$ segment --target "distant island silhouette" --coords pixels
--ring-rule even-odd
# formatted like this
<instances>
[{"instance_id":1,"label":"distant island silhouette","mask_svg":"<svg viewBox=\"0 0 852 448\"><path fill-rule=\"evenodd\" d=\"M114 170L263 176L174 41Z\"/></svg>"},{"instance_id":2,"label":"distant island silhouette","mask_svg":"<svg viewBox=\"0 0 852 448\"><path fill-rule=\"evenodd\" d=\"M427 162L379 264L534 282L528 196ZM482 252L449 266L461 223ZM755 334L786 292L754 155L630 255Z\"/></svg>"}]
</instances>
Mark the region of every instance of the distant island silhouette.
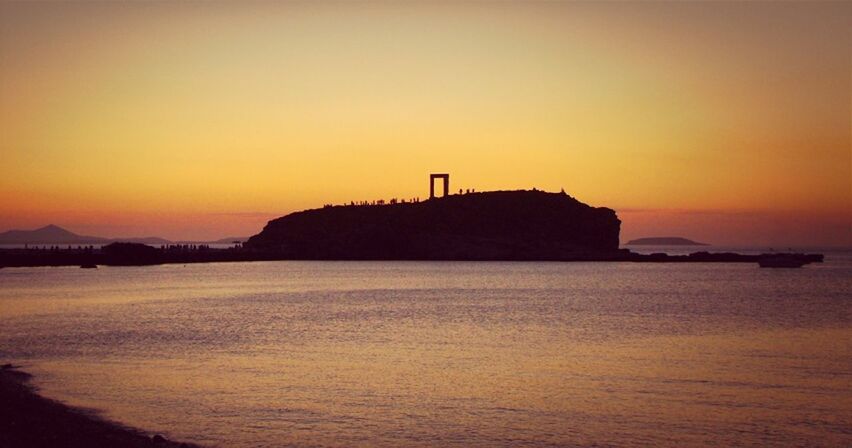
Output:
<instances>
[{"instance_id":1,"label":"distant island silhouette","mask_svg":"<svg viewBox=\"0 0 852 448\"><path fill-rule=\"evenodd\" d=\"M109 238L83 235L79 235L56 225L51 224L34 230L11 230L0 233L0 244L15 244L50 245L54 244L65 245L103 245L115 242L138 243L154 245L160 245L175 244L176 242L168 239L154 236L148 237L129 237ZM233 244L235 241L244 242L248 237L228 237L213 241L180 241L179 243Z\"/></svg>"},{"instance_id":2,"label":"distant island silhouette","mask_svg":"<svg viewBox=\"0 0 852 448\"><path fill-rule=\"evenodd\" d=\"M687 246L707 246L710 244L703 243L680 237L646 237L644 238L640 238L628 241L625 245L647 245L670 246L676 246L680 245Z\"/></svg>"}]
</instances>

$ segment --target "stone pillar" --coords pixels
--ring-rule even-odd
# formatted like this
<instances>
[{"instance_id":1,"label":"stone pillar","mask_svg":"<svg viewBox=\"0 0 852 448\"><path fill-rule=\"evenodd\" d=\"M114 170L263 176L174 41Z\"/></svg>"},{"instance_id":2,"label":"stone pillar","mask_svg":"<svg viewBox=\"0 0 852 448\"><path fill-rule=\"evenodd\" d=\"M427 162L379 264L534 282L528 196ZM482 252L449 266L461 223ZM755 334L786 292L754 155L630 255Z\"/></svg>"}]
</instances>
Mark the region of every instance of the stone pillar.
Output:
<instances>
[{"instance_id":1,"label":"stone pillar","mask_svg":"<svg viewBox=\"0 0 852 448\"><path fill-rule=\"evenodd\" d=\"M435 179L443 179L443 191L444 189L443 195L448 197L449 191L449 174L430 174L430 199L435 198L435 189L434 185Z\"/></svg>"}]
</instances>

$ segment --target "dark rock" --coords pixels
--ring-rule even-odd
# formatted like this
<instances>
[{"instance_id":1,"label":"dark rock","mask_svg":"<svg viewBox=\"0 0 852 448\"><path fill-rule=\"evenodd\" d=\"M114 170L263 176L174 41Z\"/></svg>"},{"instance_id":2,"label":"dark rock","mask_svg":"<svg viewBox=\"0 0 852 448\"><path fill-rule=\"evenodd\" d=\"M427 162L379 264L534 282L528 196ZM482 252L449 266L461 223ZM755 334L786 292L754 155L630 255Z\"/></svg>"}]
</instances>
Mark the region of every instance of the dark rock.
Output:
<instances>
[{"instance_id":1,"label":"dark rock","mask_svg":"<svg viewBox=\"0 0 852 448\"><path fill-rule=\"evenodd\" d=\"M618 255L620 221L613 210L588 206L563 193L548 193L540 191L496 191L492 192L455 195L419 202L388 205L357 205L328 207L298 212L270 221L261 233L250 238L243 246L250 251L274 253L283 258L301 259L426 260L556 260L612 258Z\"/></svg>"},{"instance_id":2,"label":"dark rock","mask_svg":"<svg viewBox=\"0 0 852 448\"><path fill-rule=\"evenodd\" d=\"M162 445L166 443L167 443L167 439L166 439L162 436L158 434L158 435L153 436L152 440L153 444L158 445Z\"/></svg>"}]
</instances>

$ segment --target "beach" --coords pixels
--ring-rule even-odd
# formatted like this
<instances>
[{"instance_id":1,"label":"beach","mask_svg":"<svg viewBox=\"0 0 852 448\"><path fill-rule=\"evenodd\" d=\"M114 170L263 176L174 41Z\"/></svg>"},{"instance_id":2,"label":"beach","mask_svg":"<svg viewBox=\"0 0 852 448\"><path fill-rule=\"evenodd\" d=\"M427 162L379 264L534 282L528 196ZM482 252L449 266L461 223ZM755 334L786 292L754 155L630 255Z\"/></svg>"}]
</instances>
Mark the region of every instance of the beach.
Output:
<instances>
[{"instance_id":1,"label":"beach","mask_svg":"<svg viewBox=\"0 0 852 448\"><path fill-rule=\"evenodd\" d=\"M167 440L160 435L148 436L142 431L100 418L95 412L67 406L59 402L42 397L29 383L31 375L10 364L4 364L0 370L0 446L10 448L26 447L30 448L47 447L87 448L92 447L181 447L188 448L196 445Z\"/></svg>"}]
</instances>

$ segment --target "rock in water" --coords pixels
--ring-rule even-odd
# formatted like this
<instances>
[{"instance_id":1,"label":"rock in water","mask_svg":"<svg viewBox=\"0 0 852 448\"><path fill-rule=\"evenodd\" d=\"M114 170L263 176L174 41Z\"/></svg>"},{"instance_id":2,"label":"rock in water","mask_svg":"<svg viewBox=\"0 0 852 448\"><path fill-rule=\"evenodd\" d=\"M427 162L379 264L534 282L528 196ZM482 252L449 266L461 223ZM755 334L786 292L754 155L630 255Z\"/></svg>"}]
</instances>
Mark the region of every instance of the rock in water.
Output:
<instances>
[{"instance_id":1,"label":"rock in water","mask_svg":"<svg viewBox=\"0 0 852 448\"><path fill-rule=\"evenodd\" d=\"M357 205L328 207L298 212L270 221L261 233L250 238L244 245L247 250L270 253L277 257L294 259L391 260L551 260L604 258L618 252L620 221L613 210L588 206L563 193L532 191L501 191L455 195L418 202L398 203L391 205Z\"/></svg>"}]
</instances>

